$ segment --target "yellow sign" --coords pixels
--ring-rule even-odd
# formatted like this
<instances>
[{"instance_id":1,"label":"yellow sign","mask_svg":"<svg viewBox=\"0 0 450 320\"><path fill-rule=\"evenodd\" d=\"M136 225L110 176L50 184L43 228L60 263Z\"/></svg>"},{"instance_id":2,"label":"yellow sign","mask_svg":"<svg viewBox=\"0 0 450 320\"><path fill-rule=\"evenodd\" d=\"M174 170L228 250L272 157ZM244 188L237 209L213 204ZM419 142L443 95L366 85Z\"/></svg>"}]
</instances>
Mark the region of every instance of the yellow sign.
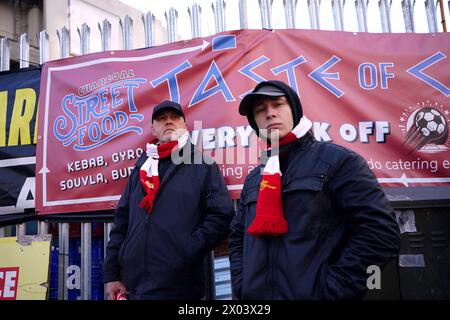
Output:
<instances>
[{"instance_id":1,"label":"yellow sign","mask_svg":"<svg viewBox=\"0 0 450 320\"><path fill-rule=\"evenodd\" d=\"M0 238L0 300L45 300L47 295L50 257L50 245L51 235L45 235L33 236L28 235L24 236Z\"/></svg>"}]
</instances>

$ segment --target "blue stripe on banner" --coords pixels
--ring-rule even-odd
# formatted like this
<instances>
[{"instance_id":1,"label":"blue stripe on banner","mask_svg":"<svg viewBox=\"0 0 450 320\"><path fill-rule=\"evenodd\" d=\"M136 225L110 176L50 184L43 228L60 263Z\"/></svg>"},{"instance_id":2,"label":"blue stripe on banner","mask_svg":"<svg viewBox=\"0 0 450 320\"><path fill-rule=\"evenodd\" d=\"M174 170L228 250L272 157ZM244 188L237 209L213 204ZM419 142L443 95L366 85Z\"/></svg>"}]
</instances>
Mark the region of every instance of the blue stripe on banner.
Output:
<instances>
[{"instance_id":1,"label":"blue stripe on banner","mask_svg":"<svg viewBox=\"0 0 450 320\"><path fill-rule=\"evenodd\" d=\"M212 39L212 49L213 51L217 51L236 48L236 36L234 35L224 35L222 36L218 36Z\"/></svg>"}]
</instances>

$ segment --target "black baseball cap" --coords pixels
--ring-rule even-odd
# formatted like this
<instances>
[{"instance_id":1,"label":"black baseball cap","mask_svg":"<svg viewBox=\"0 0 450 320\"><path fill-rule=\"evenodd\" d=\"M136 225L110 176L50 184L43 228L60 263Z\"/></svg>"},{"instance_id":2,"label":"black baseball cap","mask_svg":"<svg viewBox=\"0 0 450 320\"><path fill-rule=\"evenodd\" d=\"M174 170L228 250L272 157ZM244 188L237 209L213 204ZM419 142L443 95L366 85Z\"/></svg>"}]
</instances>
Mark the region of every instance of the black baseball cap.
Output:
<instances>
[{"instance_id":1,"label":"black baseball cap","mask_svg":"<svg viewBox=\"0 0 450 320\"><path fill-rule=\"evenodd\" d=\"M253 109L258 98L271 96L276 97L285 96L288 103L291 109L294 122L294 128L299 122L303 115L302 106L297 92L287 84L278 80L267 80L257 84L251 93L245 96L242 100L239 107L239 114L246 116L250 125L259 137L259 130L253 115Z\"/></svg>"},{"instance_id":2,"label":"black baseball cap","mask_svg":"<svg viewBox=\"0 0 450 320\"><path fill-rule=\"evenodd\" d=\"M257 87L250 93L245 96L241 102L239 106L239 111L240 115L247 116L253 112L253 105L256 99L260 98L264 96L269 96L273 97L284 96L287 94L277 87L270 84L264 84L264 85Z\"/></svg>"},{"instance_id":3,"label":"black baseball cap","mask_svg":"<svg viewBox=\"0 0 450 320\"><path fill-rule=\"evenodd\" d=\"M167 100L166 100L156 105L153 109L152 118L152 122L157 115L163 111L172 110L178 113L185 121L185 116L182 109L181 105L175 102Z\"/></svg>"}]
</instances>

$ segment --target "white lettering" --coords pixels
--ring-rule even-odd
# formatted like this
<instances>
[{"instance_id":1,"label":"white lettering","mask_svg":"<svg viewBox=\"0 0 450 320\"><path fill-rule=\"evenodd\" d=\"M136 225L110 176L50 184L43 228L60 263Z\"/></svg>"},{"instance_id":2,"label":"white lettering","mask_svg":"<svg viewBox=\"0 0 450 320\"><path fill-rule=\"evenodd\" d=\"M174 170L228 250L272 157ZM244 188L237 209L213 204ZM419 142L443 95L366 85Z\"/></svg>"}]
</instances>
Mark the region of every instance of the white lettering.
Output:
<instances>
[{"instance_id":1,"label":"white lettering","mask_svg":"<svg viewBox=\"0 0 450 320\"><path fill-rule=\"evenodd\" d=\"M238 143L239 143L241 147L248 147L250 144L250 136L252 135L253 131L252 127L249 125L247 126L240 126L236 128L236 130L238 134Z\"/></svg>"},{"instance_id":2,"label":"white lettering","mask_svg":"<svg viewBox=\"0 0 450 320\"><path fill-rule=\"evenodd\" d=\"M377 143L384 143L387 141L387 137L390 133L390 129L389 122L385 121L363 121L359 122L357 126L348 123L341 125L340 130L340 134L343 139L348 142L353 142L357 141L359 136L359 141L363 143L369 143L369 136L374 134L374 127L375 129L375 135Z\"/></svg>"},{"instance_id":3,"label":"white lettering","mask_svg":"<svg viewBox=\"0 0 450 320\"><path fill-rule=\"evenodd\" d=\"M67 171L70 172L74 172L84 170L95 167L98 167L106 165L103 156L99 156L95 158L85 159L73 162L67 164Z\"/></svg>"},{"instance_id":4,"label":"white lettering","mask_svg":"<svg viewBox=\"0 0 450 320\"><path fill-rule=\"evenodd\" d=\"M0 271L0 280L2 279L4 280L0 282L4 285L0 287L0 299L10 300L15 298L17 290L18 284L18 267L17 270L10 270Z\"/></svg>"},{"instance_id":5,"label":"white lettering","mask_svg":"<svg viewBox=\"0 0 450 320\"><path fill-rule=\"evenodd\" d=\"M128 178L128 176L130 176L134 168L133 166L130 166L126 168L121 168L117 170L112 170L111 173L113 181L117 180L121 178Z\"/></svg>"},{"instance_id":6,"label":"white lettering","mask_svg":"<svg viewBox=\"0 0 450 320\"><path fill-rule=\"evenodd\" d=\"M60 181L60 188L63 192L64 191L68 189L79 188L84 186L93 185L101 183L107 183L107 181L101 173L98 173L95 177L91 175L65 180Z\"/></svg>"},{"instance_id":7,"label":"white lettering","mask_svg":"<svg viewBox=\"0 0 450 320\"><path fill-rule=\"evenodd\" d=\"M385 143L386 141L386 135L390 134L390 127L389 122L385 121L376 121L376 142L379 143Z\"/></svg>"},{"instance_id":8,"label":"white lettering","mask_svg":"<svg viewBox=\"0 0 450 320\"><path fill-rule=\"evenodd\" d=\"M332 141L332 140L328 134L328 132L327 132L331 125L329 123L323 122L314 122L313 125L313 131L315 139L319 141Z\"/></svg>"},{"instance_id":9,"label":"white lettering","mask_svg":"<svg viewBox=\"0 0 450 320\"><path fill-rule=\"evenodd\" d=\"M25 181L23 186L22 187L17 200L16 207L17 208L23 208L21 209L30 208L34 208L35 204L35 177L27 177ZM28 199L28 196L31 192L32 199Z\"/></svg>"},{"instance_id":10,"label":"white lettering","mask_svg":"<svg viewBox=\"0 0 450 320\"><path fill-rule=\"evenodd\" d=\"M349 124L343 124L340 128L340 134L341 136L345 141L352 142L356 141L357 137L357 131L353 125Z\"/></svg>"},{"instance_id":11,"label":"white lettering","mask_svg":"<svg viewBox=\"0 0 450 320\"><path fill-rule=\"evenodd\" d=\"M207 129L203 129L202 132L203 149L206 150L210 150L215 148L215 129L213 128L209 128Z\"/></svg>"},{"instance_id":12,"label":"white lettering","mask_svg":"<svg viewBox=\"0 0 450 320\"><path fill-rule=\"evenodd\" d=\"M226 126L222 127L220 127L217 132L218 136L218 147L221 148L233 147L236 145L234 141L235 136L235 132L232 127Z\"/></svg>"},{"instance_id":13,"label":"white lettering","mask_svg":"<svg viewBox=\"0 0 450 320\"><path fill-rule=\"evenodd\" d=\"M367 122L361 122L359 123L360 141L364 143L368 143L369 141L369 140L368 136L373 134L373 122L369 121L365 121Z\"/></svg>"},{"instance_id":14,"label":"white lettering","mask_svg":"<svg viewBox=\"0 0 450 320\"><path fill-rule=\"evenodd\" d=\"M115 163L122 161L130 160L139 158L144 151L142 148L138 148L135 150L129 150L121 151L117 153L113 153L111 156L112 161Z\"/></svg>"}]
</instances>

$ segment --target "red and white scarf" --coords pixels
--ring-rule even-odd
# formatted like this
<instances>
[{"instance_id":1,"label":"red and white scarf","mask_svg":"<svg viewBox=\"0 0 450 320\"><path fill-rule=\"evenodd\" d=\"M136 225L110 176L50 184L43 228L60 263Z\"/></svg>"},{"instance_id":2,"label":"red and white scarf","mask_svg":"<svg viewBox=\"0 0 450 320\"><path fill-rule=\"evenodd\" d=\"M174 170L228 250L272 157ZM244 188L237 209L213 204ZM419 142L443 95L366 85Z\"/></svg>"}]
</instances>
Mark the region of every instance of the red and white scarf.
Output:
<instances>
[{"instance_id":1,"label":"red and white scarf","mask_svg":"<svg viewBox=\"0 0 450 320\"><path fill-rule=\"evenodd\" d=\"M249 234L260 237L263 236L278 236L287 233L288 229L288 224L284 216L283 208L281 184L281 171L280 169L279 154L270 156L263 170L257 201L255 218L247 230ZM304 116L303 116L295 128L279 142L279 146L285 145L302 137L312 128L312 122Z\"/></svg>"},{"instance_id":2,"label":"red and white scarf","mask_svg":"<svg viewBox=\"0 0 450 320\"><path fill-rule=\"evenodd\" d=\"M187 132L178 138L177 141L171 141L161 144L147 143L146 147L147 147L146 153L148 157L147 159L141 167L139 172L141 185L142 185L146 194L139 205L140 208L143 208L150 214L153 208L154 199L160 184L158 172L158 164L160 159L170 156L173 151L183 148L189 140L189 136Z\"/></svg>"}]
</instances>

